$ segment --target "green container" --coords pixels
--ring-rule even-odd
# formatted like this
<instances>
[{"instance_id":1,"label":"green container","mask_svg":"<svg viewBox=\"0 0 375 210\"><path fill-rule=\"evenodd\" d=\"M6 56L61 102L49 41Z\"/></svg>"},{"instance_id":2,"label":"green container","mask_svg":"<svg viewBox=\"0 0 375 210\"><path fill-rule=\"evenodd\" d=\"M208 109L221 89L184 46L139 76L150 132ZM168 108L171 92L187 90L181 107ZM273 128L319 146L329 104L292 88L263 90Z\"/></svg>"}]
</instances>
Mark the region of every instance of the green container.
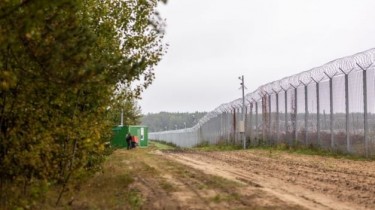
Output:
<instances>
[{"instance_id":1,"label":"green container","mask_svg":"<svg viewBox=\"0 0 375 210\"><path fill-rule=\"evenodd\" d=\"M121 148L125 148L127 147L126 136L128 132L130 132L132 136L136 136L138 140L138 146L143 147L147 147L148 145L148 127L140 125L137 125L123 126L120 125L115 127L111 130L115 133L114 134L111 141L111 145L112 147Z\"/></svg>"}]
</instances>

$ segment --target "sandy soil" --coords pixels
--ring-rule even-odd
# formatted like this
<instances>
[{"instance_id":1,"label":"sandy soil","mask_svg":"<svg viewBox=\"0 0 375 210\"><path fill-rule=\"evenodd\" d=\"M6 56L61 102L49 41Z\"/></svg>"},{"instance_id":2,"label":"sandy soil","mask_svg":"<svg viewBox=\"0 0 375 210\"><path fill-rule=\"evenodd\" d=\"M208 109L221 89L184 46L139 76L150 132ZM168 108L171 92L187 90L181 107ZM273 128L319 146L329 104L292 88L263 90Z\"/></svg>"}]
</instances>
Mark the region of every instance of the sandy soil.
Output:
<instances>
[{"instance_id":1,"label":"sandy soil","mask_svg":"<svg viewBox=\"0 0 375 210\"><path fill-rule=\"evenodd\" d=\"M299 209L375 209L375 162L371 161L359 161L313 156L254 150L248 150L244 151L207 152L195 151L172 151L164 152L160 155L166 158L180 163L209 175L214 175L238 182L246 186L239 189L242 196L251 195L258 195L259 197L251 201L252 204L256 203L256 206L268 209L267 203L272 203L277 204L270 209L288 209L292 208ZM242 207L245 209L252 209L250 205L246 207L246 202ZM196 206L199 209L203 206ZM180 196L184 197L183 192Z\"/></svg>"},{"instance_id":2,"label":"sandy soil","mask_svg":"<svg viewBox=\"0 0 375 210\"><path fill-rule=\"evenodd\" d=\"M178 152L162 152L158 150L150 153L155 156L148 158L141 158L151 167L157 171L154 176L138 177L133 187L139 190L143 196L144 201L141 209L225 209L283 209L288 210L307 209L296 202L292 202L285 200L274 194L263 191L259 186L253 183L244 181L239 181L231 176L226 176L223 170L213 170L221 168L224 169L220 162L215 166L208 162L197 160L205 155L203 154L193 157L192 153ZM206 169L214 169L207 173Z\"/></svg>"},{"instance_id":3,"label":"sandy soil","mask_svg":"<svg viewBox=\"0 0 375 210\"><path fill-rule=\"evenodd\" d=\"M312 209L335 209L340 210L375 209L375 161L358 161L317 156L293 154L283 152L266 150L222 151L209 152L196 150L160 150L155 145L147 148L132 150L116 150L103 165L103 171L97 173L94 177L83 183L68 195L60 209L88 210L93 209L114 209L118 210L129 209L216 209L282 209L289 210Z\"/></svg>"}]
</instances>

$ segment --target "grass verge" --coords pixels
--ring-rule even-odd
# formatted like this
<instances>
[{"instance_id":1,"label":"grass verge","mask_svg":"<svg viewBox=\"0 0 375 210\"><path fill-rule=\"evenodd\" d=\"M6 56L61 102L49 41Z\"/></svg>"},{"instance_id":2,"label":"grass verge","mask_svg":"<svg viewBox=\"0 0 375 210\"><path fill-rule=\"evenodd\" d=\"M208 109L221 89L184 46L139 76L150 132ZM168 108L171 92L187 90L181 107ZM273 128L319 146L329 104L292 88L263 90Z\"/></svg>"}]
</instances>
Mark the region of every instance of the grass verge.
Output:
<instances>
[{"instance_id":1,"label":"grass verge","mask_svg":"<svg viewBox=\"0 0 375 210\"><path fill-rule=\"evenodd\" d=\"M315 146L311 145L307 146L301 145L295 145L291 146L286 144L271 145L267 145L261 144L263 145L255 146L248 149L252 150L256 150L256 149L269 151L270 153L275 152L285 152L294 154L307 155L314 155L326 157L330 157L338 159L345 159L362 161L367 160L375 160L375 157L367 158L359 155L347 153L335 150L330 150L319 148ZM206 141L205 141L193 147L193 150L206 151L225 151L238 150L242 150L242 145L237 145L229 144L225 142L220 142L217 144L213 145Z\"/></svg>"},{"instance_id":2,"label":"grass verge","mask_svg":"<svg viewBox=\"0 0 375 210\"><path fill-rule=\"evenodd\" d=\"M209 142L205 141L195 146L193 149L203 151L226 151L237 150L242 149L242 146L238 145L228 144L224 142L220 142L217 144L209 144Z\"/></svg>"},{"instance_id":3,"label":"grass verge","mask_svg":"<svg viewBox=\"0 0 375 210\"><path fill-rule=\"evenodd\" d=\"M172 143L167 142L163 141L155 140L150 140L149 143L149 147L152 148L156 148L160 150L169 150L179 148L178 146Z\"/></svg>"},{"instance_id":4,"label":"grass verge","mask_svg":"<svg viewBox=\"0 0 375 210\"><path fill-rule=\"evenodd\" d=\"M348 153L340 152L342 151L329 150L316 147L310 145L310 146L297 145L295 146L290 146L286 144L278 144L280 145L268 146L263 145L261 146L257 146L250 149L255 149L266 150L272 152L276 152L280 151L289 153L294 154L306 155L310 155L314 156L315 155L325 157L330 157L338 159L345 159L362 161L367 160L375 160L375 158L368 158L358 155Z\"/></svg>"}]
</instances>

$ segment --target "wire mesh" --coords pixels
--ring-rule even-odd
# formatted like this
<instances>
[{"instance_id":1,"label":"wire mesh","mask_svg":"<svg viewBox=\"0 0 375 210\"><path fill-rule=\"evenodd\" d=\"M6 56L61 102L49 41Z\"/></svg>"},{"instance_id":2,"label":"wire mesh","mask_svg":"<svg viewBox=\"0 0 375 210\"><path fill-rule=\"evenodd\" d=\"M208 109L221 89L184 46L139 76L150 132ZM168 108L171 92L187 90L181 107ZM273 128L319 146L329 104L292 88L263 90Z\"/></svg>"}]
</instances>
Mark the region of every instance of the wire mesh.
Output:
<instances>
[{"instance_id":1,"label":"wire mesh","mask_svg":"<svg viewBox=\"0 0 375 210\"><path fill-rule=\"evenodd\" d=\"M375 64L375 48L354 55L334 60L324 65L261 86L253 92L246 94L245 135L250 146L262 144L287 144L292 145L296 144L316 146L331 150L335 150L369 156L375 156ZM242 119L242 99L240 98L227 103L223 104L203 117L194 127L187 129L150 133L150 139L163 140L185 147L191 147L206 141L213 144L223 142L235 144L241 144L239 124Z\"/></svg>"}]
</instances>

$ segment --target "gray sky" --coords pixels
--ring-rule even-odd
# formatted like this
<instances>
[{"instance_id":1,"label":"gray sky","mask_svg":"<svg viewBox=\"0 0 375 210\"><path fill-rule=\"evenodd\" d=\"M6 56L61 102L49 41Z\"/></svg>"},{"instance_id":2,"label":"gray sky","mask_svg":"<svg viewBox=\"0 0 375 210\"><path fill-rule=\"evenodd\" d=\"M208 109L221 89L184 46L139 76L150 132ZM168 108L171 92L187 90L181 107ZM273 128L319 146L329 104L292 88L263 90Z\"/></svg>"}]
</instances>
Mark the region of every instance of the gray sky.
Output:
<instances>
[{"instance_id":1,"label":"gray sky","mask_svg":"<svg viewBox=\"0 0 375 210\"><path fill-rule=\"evenodd\" d=\"M169 44L168 52L156 68L156 78L154 82L143 94L139 103L144 114L162 111L179 112L210 111L220 105L241 97L239 75L245 75L246 93L251 92L262 85L324 64L334 59L350 55L375 47L375 0L369 0L226 0L169 0L167 5L161 5L159 9L162 17L166 19L166 31L165 42Z\"/></svg>"}]
</instances>

